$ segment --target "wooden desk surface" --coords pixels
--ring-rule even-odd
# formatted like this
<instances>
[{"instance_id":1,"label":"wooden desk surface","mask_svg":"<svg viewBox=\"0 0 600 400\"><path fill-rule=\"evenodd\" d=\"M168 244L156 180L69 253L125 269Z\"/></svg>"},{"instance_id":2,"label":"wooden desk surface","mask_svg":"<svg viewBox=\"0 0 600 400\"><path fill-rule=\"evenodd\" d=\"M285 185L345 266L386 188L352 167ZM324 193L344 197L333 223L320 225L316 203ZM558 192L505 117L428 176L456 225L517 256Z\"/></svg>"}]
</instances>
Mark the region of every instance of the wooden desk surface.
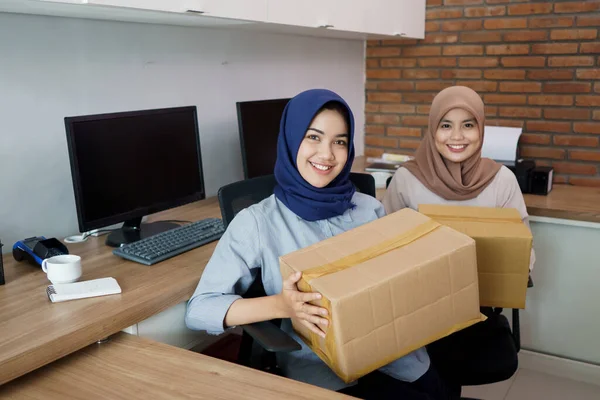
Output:
<instances>
[{"instance_id":1,"label":"wooden desk surface","mask_svg":"<svg viewBox=\"0 0 600 400\"><path fill-rule=\"evenodd\" d=\"M600 223L600 188L563 185L554 185L552 191L546 196L532 195L528 194L524 196L528 211L530 215L583 221Z\"/></svg>"},{"instance_id":2,"label":"wooden desk surface","mask_svg":"<svg viewBox=\"0 0 600 400\"><path fill-rule=\"evenodd\" d=\"M593 222L600 223L600 188L587 187L558 184L553 186L553 190L546 196L526 194L524 196L528 211L531 216L537 216L566 219ZM364 172L366 162L366 158L361 156L356 158L352 170L356 172ZM377 198L381 200L385 192L385 189L377 189Z\"/></svg>"},{"instance_id":3,"label":"wooden desk surface","mask_svg":"<svg viewBox=\"0 0 600 400\"><path fill-rule=\"evenodd\" d=\"M175 347L119 332L106 343L94 344L0 387L0 398L52 400L76 399L85 400L100 399L123 400L140 399L219 399L223 400L252 399L262 400L297 399L351 399L351 397L317 387L251 369Z\"/></svg>"},{"instance_id":4,"label":"wooden desk surface","mask_svg":"<svg viewBox=\"0 0 600 400\"><path fill-rule=\"evenodd\" d=\"M4 256L6 284L0 287L0 384L4 383L76 351L188 299L193 292L208 260L213 252L216 242L196 249L152 266L146 266L125 260L113 255L110 248L104 244L105 237L89 238L85 243L68 245L69 251L82 257L83 274L81 280L113 276L122 288L122 294L54 304L48 300L45 290L50 283L40 268L25 262L17 263L9 253ZM221 217L216 197L206 200L154 215L150 220L172 219L193 221L210 217Z\"/></svg>"}]
</instances>

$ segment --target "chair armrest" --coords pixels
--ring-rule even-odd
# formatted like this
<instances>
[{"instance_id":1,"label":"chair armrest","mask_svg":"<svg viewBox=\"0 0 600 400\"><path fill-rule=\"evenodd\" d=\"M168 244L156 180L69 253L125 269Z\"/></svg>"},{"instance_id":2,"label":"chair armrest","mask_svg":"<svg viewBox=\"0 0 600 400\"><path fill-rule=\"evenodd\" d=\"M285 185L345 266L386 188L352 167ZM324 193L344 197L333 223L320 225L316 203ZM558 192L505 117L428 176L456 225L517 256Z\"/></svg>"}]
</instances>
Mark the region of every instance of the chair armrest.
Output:
<instances>
[{"instance_id":1,"label":"chair armrest","mask_svg":"<svg viewBox=\"0 0 600 400\"><path fill-rule=\"evenodd\" d=\"M512 312L512 333L515 344L517 351L518 352L519 352L521 348L520 327L520 320L519 309L513 309Z\"/></svg>"},{"instance_id":2,"label":"chair armrest","mask_svg":"<svg viewBox=\"0 0 600 400\"><path fill-rule=\"evenodd\" d=\"M263 348L270 352L289 352L296 351L301 349L301 345L294 340L294 339L270 321L264 321L251 324L243 325L241 326L243 330Z\"/></svg>"},{"instance_id":3,"label":"chair armrest","mask_svg":"<svg viewBox=\"0 0 600 400\"><path fill-rule=\"evenodd\" d=\"M521 348L520 325L520 318L519 309L512 309L512 333L514 341L516 346L517 352L519 352ZM528 283L527 287L529 288L533 287L533 282L531 276L528 277Z\"/></svg>"}]
</instances>

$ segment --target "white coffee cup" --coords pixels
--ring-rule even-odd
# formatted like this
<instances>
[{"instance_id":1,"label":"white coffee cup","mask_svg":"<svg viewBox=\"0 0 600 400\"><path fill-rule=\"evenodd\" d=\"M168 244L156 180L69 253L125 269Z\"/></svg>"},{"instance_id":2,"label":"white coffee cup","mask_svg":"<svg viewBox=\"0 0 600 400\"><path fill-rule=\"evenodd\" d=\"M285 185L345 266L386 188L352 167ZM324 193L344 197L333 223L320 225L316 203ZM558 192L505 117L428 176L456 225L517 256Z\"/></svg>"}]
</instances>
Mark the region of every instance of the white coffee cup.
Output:
<instances>
[{"instance_id":1,"label":"white coffee cup","mask_svg":"<svg viewBox=\"0 0 600 400\"><path fill-rule=\"evenodd\" d=\"M42 263L42 270L46 273L49 280L54 284L75 282L82 276L81 257L76 255L59 255L45 259Z\"/></svg>"}]
</instances>

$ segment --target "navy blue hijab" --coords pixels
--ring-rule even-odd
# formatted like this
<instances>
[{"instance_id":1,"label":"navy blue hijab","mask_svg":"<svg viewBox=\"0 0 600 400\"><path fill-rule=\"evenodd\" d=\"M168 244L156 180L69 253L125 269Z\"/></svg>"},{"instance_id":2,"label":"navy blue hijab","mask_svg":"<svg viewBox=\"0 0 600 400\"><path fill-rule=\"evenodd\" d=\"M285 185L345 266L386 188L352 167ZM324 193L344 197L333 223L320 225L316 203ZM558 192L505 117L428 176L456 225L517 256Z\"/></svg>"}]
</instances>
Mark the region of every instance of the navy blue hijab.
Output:
<instances>
[{"instance_id":1,"label":"navy blue hijab","mask_svg":"<svg viewBox=\"0 0 600 400\"><path fill-rule=\"evenodd\" d=\"M283 112L278 140L277 155L274 174L277 182L274 192L276 197L297 215L305 220L312 221L320 220L342 215L345 211L354 206L351 202L355 189L349 178L354 156L354 118L349 106L340 96L331 91L323 89L313 89L301 93L289 101ZM313 119L325 104L333 101L340 103L348 110L349 122L348 158L342 171L329 185L323 188L317 188L309 184L301 175L298 170L296 161L299 148Z\"/></svg>"}]
</instances>

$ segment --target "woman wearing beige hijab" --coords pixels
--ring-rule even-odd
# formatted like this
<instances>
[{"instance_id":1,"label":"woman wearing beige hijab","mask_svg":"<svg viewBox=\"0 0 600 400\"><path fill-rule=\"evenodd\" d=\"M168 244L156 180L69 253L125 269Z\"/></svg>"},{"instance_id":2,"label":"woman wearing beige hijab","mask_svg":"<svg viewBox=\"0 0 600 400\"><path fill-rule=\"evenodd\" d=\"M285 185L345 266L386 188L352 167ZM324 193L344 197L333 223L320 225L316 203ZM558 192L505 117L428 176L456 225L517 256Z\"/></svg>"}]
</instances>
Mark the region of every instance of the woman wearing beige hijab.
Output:
<instances>
[{"instance_id":1,"label":"woman wearing beige hijab","mask_svg":"<svg viewBox=\"0 0 600 400\"><path fill-rule=\"evenodd\" d=\"M527 209L515 175L507 168L489 159L481 157L485 126L484 105L479 95L468 87L454 86L443 90L434 98L429 115L429 128L416 152L415 159L404 164L395 174L384 197L383 202L386 212L391 213L407 207L417 210L420 204L446 204L472 206L514 208L518 210L524 223L529 226ZM518 365L516 350L496 340L499 319L490 308L481 309L490 319L435 343L428 347L432 362L447 381L453 385L470 384L465 377L476 366L472 361L476 356L479 365L483 356L491 372L495 369L514 373ZM535 258L532 250L530 269ZM500 376L499 379L508 379L509 376Z\"/></svg>"},{"instance_id":2,"label":"woman wearing beige hijab","mask_svg":"<svg viewBox=\"0 0 600 400\"><path fill-rule=\"evenodd\" d=\"M434 99L430 110L428 131L416 152L415 159L406 163L396 172L384 197L383 203L388 213L407 207L417 210L418 204L450 204L475 206L517 208L526 223L528 217L523 197L514 174L507 168L489 159L481 157L481 149L483 144L485 119L483 102L477 93L466 87L454 86L443 90Z\"/></svg>"}]
</instances>

